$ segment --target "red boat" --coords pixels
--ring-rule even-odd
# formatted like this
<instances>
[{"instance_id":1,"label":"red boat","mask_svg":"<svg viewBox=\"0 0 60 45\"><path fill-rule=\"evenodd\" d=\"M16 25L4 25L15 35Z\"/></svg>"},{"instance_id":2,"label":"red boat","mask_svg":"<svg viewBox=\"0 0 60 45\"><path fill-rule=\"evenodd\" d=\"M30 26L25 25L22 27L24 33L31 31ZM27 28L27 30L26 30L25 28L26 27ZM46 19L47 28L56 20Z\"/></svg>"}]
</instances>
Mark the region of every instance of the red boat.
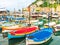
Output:
<instances>
[{"instance_id":1,"label":"red boat","mask_svg":"<svg viewBox=\"0 0 60 45\"><path fill-rule=\"evenodd\" d=\"M21 36L27 34L29 34L35 32L38 28L34 26L35 27L27 27L21 28L15 31L11 31L10 34L12 35L19 36L20 35Z\"/></svg>"}]
</instances>

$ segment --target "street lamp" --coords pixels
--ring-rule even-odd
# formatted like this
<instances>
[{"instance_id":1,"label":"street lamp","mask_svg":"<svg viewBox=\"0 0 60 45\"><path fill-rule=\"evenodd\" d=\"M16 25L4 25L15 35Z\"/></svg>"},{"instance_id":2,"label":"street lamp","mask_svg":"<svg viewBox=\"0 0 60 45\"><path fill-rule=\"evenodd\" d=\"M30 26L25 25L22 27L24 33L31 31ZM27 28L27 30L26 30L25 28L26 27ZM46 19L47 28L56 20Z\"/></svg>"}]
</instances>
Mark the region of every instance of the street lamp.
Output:
<instances>
[{"instance_id":1,"label":"street lamp","mask_svg":"<svg viewBox=\"0 0 60 45\"><path fill-rule=\"evenodd\" d=\"M31 26L30 21L30 6L28 6L29 16L29 22L28 26Z\"/></svg>"}]
</instances>

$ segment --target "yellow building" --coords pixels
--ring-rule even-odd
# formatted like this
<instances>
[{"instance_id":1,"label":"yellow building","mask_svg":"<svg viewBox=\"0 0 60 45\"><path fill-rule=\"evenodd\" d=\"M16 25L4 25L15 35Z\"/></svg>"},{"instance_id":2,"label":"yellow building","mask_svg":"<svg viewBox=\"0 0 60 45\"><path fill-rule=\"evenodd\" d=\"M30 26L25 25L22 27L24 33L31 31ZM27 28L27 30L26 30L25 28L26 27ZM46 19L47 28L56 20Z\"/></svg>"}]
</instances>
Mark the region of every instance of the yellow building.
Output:
<instances>
[{"instance_id":1,"label":"yellow building","mask_svg":"<svg viewBox=\"0 0 60 45\"><path fill-rule=\"evenodd\" d=\"M60 5L58 5L56 9L57 12L60 12Z\"/></svg>"}]
</instances>

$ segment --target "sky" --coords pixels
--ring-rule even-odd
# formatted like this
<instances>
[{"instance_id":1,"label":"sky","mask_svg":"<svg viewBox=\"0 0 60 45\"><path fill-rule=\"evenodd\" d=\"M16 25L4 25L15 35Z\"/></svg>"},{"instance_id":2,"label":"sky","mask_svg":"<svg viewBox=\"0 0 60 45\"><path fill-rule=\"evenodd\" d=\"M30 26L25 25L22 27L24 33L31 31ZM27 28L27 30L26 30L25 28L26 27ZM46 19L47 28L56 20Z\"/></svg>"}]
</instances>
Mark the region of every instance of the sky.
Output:
<instances>
[{"instance_id":1,"label":"sky","mask_svg":"<svg viewBox=\"0 0 60 45\"><path fill-rule=\"evenodd\" d=\"M15 7L16 10L24 8L31 4L31 3L35 1L36 0L0 0L0 8L5 8L9 10L14 10Z\"/></svg>"}]
</instances>

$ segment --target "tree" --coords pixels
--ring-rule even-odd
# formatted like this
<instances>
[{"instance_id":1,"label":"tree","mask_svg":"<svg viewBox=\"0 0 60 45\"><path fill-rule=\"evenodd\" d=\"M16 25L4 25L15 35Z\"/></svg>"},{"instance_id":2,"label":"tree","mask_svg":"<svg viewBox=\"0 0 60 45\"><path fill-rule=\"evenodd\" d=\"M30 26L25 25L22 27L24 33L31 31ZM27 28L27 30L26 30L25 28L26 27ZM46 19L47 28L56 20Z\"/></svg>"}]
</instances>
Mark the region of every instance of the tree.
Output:
<instances>
[{"instance_id":1,"label":"tree","mask_svg":"<svg viewBox=\"0 0 60 45\"><path fill-rule=\"evenodd\" d=\"M54 6L56 12L57 4L58 3L54 3Z\"/></svg>"},{"instance_id":2,"label":"tree","mask_svg":"<svg viewBox=\"0 0 60 45\"><path fill-rule=\"evenodd\" d=\"M39 6L42 7L49 7L49 3L50 4L48 0L43 0L44 3Z\"/></svg>"},{"instance_id":3,"label":"tree","mask_svg":"<svg viewBox=\"0 0 60 45\"><path fill-rule=\"evenodd\" d=\"M56 3L53 4L49 4L51 5L48 7L53 8L55 8L55 12L58 4Z\"/></svg>"}]
</instances>

